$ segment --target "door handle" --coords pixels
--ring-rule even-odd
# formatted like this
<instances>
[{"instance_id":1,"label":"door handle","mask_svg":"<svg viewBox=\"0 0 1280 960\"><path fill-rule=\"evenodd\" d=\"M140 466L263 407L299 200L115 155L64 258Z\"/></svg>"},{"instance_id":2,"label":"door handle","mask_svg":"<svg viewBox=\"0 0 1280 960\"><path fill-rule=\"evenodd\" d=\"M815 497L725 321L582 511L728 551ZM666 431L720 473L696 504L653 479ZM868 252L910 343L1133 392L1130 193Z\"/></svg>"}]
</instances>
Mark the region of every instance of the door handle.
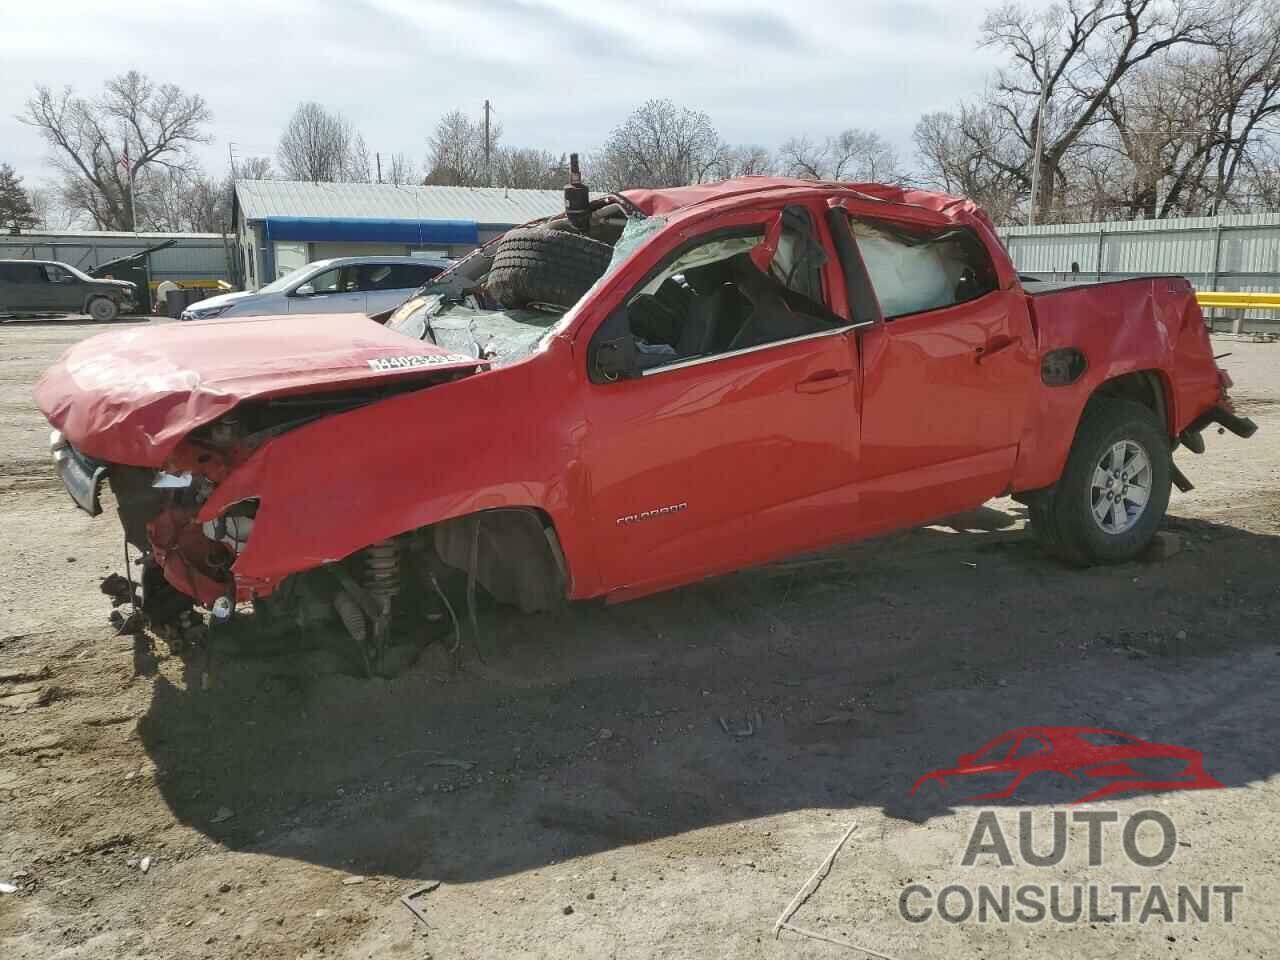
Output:
<instances>
[{"instance_id":1,"label":"door handle","mask_svg":"<svg viewBox=\"0 0 1280 960\"><path fill-rule=\"evenodd\" d=\"M798 393L814 394L823 392L851 383L852 370L822 370L797 383L795 388Z\"/></svg>"},{"instance_id":2,"label":"door handle","mask_svg":"<svg viewBox=\"0 0 1280 960\"><path fill-rule=\"evenodd\" d=\"M987 343L986 345L977 347L975 351L977 363L981 363L992 356L1003 351L1021 341L1017 338L1007 337L997 337Z\"/></svg>"}]
</instances>

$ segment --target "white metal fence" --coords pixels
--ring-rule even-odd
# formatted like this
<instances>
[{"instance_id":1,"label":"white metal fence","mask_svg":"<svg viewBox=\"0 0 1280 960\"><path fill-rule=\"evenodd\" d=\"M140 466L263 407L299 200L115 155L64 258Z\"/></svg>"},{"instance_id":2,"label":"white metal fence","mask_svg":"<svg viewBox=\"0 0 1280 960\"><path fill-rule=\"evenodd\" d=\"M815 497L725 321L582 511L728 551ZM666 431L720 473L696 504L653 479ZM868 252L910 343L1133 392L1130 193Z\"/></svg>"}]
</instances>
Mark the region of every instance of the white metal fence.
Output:
<instances>
[{"instance_id":1,"label":"white metal fence","mask_svg":"<svg viewBox=\"0 0 1280 960\"><path fill-rule=\"evenodd\" d=\"M1246 215L1142 221L1120 221L1004 228L999 231L1018 271L1045 279L1116 279L1155 274L1185 275L1199 291L1280 292L1280 213ZM1278 323L1273 314L1244 311L1249 326L1269 327ZM1217 309L1206 312L1213 316L1241 320L1241 311Z\"/></svg>"}]
</instances>

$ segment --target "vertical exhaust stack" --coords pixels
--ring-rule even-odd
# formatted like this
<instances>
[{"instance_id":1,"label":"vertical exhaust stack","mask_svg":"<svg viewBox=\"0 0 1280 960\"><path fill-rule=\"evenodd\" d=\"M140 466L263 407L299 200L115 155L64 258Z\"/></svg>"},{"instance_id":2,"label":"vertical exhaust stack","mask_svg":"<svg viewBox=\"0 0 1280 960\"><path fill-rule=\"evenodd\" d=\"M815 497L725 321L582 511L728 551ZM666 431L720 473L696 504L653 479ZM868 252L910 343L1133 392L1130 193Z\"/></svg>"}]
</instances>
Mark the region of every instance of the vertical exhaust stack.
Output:
<instances>
[{"instance_id":1,"label":"vertical exhaust stack","mask_svg":"<svg viewBox=\"0 0 1280 960\"><path fill-rule=\"evenodd\" d=\"M578 153L570 153L570 181L564 188L565 211L570 224L579 232L586 236L590 235L589 189L582 183Z\"/></svg>"}]
</instances>

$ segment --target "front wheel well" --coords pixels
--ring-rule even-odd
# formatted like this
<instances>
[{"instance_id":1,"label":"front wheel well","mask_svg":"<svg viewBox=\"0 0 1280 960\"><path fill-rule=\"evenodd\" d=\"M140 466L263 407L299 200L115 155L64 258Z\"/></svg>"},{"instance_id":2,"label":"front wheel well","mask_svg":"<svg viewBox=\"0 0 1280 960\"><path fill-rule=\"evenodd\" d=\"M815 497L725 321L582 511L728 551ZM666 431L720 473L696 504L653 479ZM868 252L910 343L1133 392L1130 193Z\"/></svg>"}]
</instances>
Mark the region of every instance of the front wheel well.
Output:
<instances>
[{"instance_id":1,"label":"front wheel well","mask_svg":"<svg viewBox=\"0 0 1280 960\"><path fill-rule=\"evenodd\" d=\"M475 578L498 601L516 606L524 612L555 611L562 606L569 593L569 574L563 551L551 518L542 510L530 506L486 510L442 521L428 528L436 552L442 562Z\"/></svg>"}]
</instances>

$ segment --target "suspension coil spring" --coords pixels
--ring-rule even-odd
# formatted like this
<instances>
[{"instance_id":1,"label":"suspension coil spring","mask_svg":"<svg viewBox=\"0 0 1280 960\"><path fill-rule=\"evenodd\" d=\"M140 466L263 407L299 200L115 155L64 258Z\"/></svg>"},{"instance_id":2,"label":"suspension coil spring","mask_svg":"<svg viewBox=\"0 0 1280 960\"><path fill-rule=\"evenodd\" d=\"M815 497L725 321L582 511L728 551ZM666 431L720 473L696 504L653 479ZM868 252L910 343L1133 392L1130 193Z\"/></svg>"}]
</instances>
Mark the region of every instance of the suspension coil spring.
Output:
<instances>
[{"instance_id":1,"label":"suspension coil spring","mask_svg":"<svg viewBox=\"0 0 1280 960\"><path fill-rule=\"evenodd\" d=\"M400 586L399 550L397 542L391 538L372 545L365 550L365 571L364 586L384 610L388 609L391 601L398 595Z\"/></svg>"}]
</instances>

